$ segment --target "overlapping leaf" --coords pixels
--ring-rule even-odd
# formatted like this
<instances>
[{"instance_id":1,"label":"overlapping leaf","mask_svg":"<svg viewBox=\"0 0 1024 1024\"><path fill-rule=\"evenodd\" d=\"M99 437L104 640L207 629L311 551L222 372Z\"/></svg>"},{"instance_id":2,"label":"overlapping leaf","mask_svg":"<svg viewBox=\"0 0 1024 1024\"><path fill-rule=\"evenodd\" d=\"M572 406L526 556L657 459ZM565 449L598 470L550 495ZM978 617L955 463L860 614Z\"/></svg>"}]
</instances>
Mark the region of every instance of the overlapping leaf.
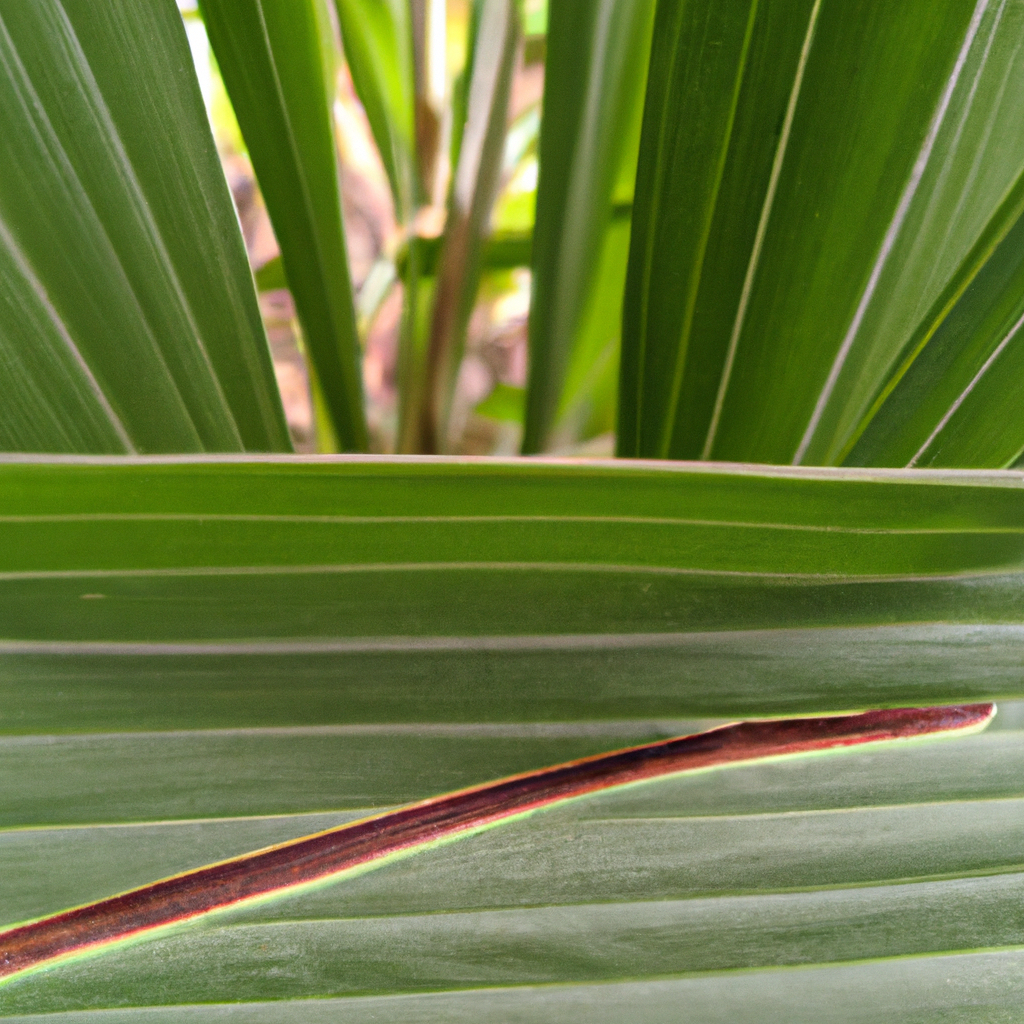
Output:
<instances>
[{"instance_id":1,"label":"overlapping leaf","mask_svg":"<svg viewBox=\"0 0 1024 1024\"><path fill-rule=\"evenodd\" d=\"M4 917L20 919L336 822L365 809L690 727L679 718L1022 695L1020 595L1024 522L1018 474L747 470L645 465L419 461L40 463L4 463L2 705L3 817ZM869 972L879 1007L895 1000L882 958L914 954L919 985L968 949L1024 944L1011 905L1018 887L1021 736L1013 707L1004 732L932 746L761 766L667 782L545 814L320 891L45 972L4 987L0 1006L7 1014L96 1007L172 1005L242 1000L247 1019L316 1019L316 1013L455 1013L553 1015L588 1002L598 980L641 992L648 1019L665 1019L660 985L703 999L736 967L770 970L734 990L735 1006L773 991L782 1006L817 998L818 985ZM983 963L968 989L1000 1000L1007 955ZM481 989L476 995L387 997L451 987ZM929 1006L956 1007L970 997L955 987ZM855 1021L860 1003L848 999L832 1016ZM833 963L793 979L786 965Z\"/></svg>"},{"instance_id":2,"label":"overlapping leaf","mask_svg":"<svg viewBox=\"0 0 1024 1024\"><path fill-rule=\"evenodd\" d=\"M174 4L105 4L100 12L87 3L46 1L6 7L0 15L0 103L4 109L3 160L6 169L0 188L0 381L5 403L0 416L0 446L9 450L70 452L286 450L289 446L267 346L240 237L192 71L186 39Z\"/></svg>"}]
</instances>

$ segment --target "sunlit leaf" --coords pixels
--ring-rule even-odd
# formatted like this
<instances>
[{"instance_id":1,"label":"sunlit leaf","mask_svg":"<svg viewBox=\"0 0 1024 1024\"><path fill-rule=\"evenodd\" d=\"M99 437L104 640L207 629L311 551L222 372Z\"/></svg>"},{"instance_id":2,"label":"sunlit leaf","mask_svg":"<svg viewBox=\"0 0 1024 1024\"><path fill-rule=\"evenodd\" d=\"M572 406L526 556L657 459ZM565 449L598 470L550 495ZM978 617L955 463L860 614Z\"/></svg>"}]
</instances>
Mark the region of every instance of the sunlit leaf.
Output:
<instances>
[{"instance_id":1,"label":"sunlit leaf","mask_svg":"<svg viewBox=\"0 0 1024 1024\"><path fill-rule=\"evenodd\" d=\"M415 111L415 70L413 56L413 40L409 0L387 0L367 4L362 0L335 0L346 57L356 91L364 107L389 180L399 220L405 222L412 216L418 185L416 163Z\"/></svg>"}]
</instances>

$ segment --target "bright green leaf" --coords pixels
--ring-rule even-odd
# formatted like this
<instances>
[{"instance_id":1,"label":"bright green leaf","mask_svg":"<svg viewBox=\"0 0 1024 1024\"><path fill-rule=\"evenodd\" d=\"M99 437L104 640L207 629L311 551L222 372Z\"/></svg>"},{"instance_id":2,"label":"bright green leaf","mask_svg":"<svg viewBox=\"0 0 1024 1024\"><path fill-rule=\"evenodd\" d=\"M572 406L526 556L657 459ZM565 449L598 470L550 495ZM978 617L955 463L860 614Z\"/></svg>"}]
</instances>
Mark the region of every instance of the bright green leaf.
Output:
<instances>
[{"instance_id":1,"label":"bright green leaf","mask_svg":"<svg viewBox=\"0 0 1024 1024\"><path fill-rule=\"evenodd\" d=\"M1018 458L1024 443L1017 398L1021 351L1019 334L1024 305L1024 220L1021 216L1004 238L985 238L968 257L968 270L951 289L937 300L938 309L926 322L926 334L906 359L865 419L862 431L843 461L847 464L974 465L1005 466ZM1010 205L1019 206L1019 198L1011 192Z\"/></svg>"},{"instance_id":2,"label":"bright green leaf","mask_svg":"<svg viewBox=\"0 0 1024 1024\"><path fill-rule=\"evenodd\" d=\"M335 0L346 57L356 91L364 107L390 183L399 221L406 222L412 216L417 188L414 79L413 42L409 0L386 0L368 3L363 0Z\"/></svg>"},{"instance_id":3,"label":"bright green leaf","mask_svg":"<svg viewBox=\"0 0 1024 1024\"><path fill-rule=\"evenodd\" d=\"M1019 44L1024 25L1024 4L1002 2L977 4L935 108L928 118L928 129L880 245L853 316L824 383L801 444L803 461L838 461L847 453L891 387L926 349L961 297L1024 212L1024 145L1010 128L1024 116L1024 51ZM994 349L1013 325L997 323L1006 312L998 308L1004 297L1018 304L1024 299L1023 283L1000 268L985 276L1002 280L1003 292L994 292L990 283L974 290L974 305L960 311L959 336L979 348L986 333L985 348ZM949 465L1006 465L1024 446L1024 434L1019 428L1010 453L986 449L983 434L972 439L982 447L963 443L938 463ZM966 387L974 373L960 366L944 368L945 389ZM1005 413L994 408L998 430L1006 428ZM998 310L995 324L985 322L994 306ZM977 302L985 290L987 303Z\"/></svg>"},{"instance_id":4,"label":"bright green leaf","mask_svg":"<svg viewBox=\"0 0 1024 1024\"><path fill-rule=\"evenodd\" d=\"M504 422L522 423L525 397L524 389L499 382L485 399L476 405L474 412L479 415Z\"/></svg>"},{"instance_id":5,"label":"bright green leaf","mask_svg":"<svg viewBox=\"0 0 1024 1024\"><path fill-rule=\"evenodd\" d=\"M288 285L284 270L283 262L280 255L272 258L254 272L254 279L258 290L262 292L282 289L286 289Z\"/></svg>"}]
</instances>

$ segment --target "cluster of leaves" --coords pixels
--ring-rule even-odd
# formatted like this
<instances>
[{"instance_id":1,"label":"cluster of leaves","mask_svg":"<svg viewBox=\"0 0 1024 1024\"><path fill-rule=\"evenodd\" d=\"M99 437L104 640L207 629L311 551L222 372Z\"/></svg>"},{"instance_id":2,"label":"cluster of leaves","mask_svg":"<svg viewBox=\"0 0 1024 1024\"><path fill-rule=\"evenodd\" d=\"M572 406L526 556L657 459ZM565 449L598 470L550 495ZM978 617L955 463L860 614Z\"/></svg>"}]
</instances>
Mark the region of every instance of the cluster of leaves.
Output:
<instances>
[{"instance_id":1,"label":"cluster of leaves","mask_svg":"<svg viewBox=\"0 0 1024 1024\"><path fill-rule=\"evenodd\" d=\"M697 720L1022 696L1024 508L1017 381L1024 307L1023 0L958 2L550 0L536 214L524 451L547 451L617 382L619 454L778 465L293 458L252 282L174 2L36 0L0 6L0 102L5 172L0 181L0 463L0 918L12 923L443 789L689 728ZM0 989L0 1012L105 1021L192 1020L676 1020L816 1020L1002 1019L1020 1005L1023 732L1013 704L996 732L947 744L761 765L674 780L554 811L293 900L249 908L156 940L18 979ZM425 47L433 4L411 0L202 0L202 13L271 215L323 407L344 450L365 446L355 306L347 271L331 116L335 19L405 227L400 447L443 450L452 387L482 266L503 148L509 84L523 29L514 0L474 3L469 61L457 99L447 220L439 251L414 236L439 149Z\"/></svg>"}]
</instances>

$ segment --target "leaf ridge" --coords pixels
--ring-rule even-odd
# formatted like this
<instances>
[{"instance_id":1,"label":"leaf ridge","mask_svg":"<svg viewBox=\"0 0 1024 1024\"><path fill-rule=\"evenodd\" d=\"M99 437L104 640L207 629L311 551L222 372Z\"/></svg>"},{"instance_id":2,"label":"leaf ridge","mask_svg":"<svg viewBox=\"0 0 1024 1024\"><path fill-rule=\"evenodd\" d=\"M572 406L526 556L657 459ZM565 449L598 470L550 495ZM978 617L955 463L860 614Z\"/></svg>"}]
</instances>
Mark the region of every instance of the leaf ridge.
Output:
<instances>
[{"instance_id":1,"label":"leaf ridge","mask_svg":"<svg viewBox=\"0 0 1024 1024\"><path fill-rule=\"evenodd\" d=\"M650 300L650 282L653 270L653 256L657 234L653 228L659 221L664 192L663 185L668 163L666 138L663 132L658 132L655 166L652 185L650 193L653 198L649 219L651 227L646 234L646 250L642 267L642 281L639 289L640 303L638 331L640 341L638 346L637 365L636 420L638 436L642 424L644 395L646 391L644 384ZM675 44L670 66L673 72L682 54L679 43L680 27L684 14L684 3L676 6L672 37ZM670 90L666 89L663 94L659 122L663 124L671 99Z\"/></svg>"},{"instance_id":2,"label":"leaf ridge","mask_svg":"<svg viewBox=\"0 0 1024 1024\"><path fill-rule=\"evenodd\" d=\"M106 415L112 428L128 453L133 455L137 452L127 431L92 372L71 335L67 326L54 306L43 284L35 274L29 260L12 235L6 222L0 216L0 240L30 286L81 373L97 403Z\"/></svg>"},{"instance_id":3,"label":"leaf ridge","mask_svg":"<svg viewBox=\"0 0 1024 1024\"><path fill-rule=\"evenodd\" d=\"M677 347L671 387L665 413L660 449L662 458L669 457L684 372L689 339L702 275L720 189L724 174L739 102L740 93L746 70L757 12L758 0L751 0L748 18L735 77L727 121L720 145L712 190L697 247L698 251L690 281L682 323L680 342Z\"/></svg>"},{"instance_id":4,"label":"leaf ridge","mask_svg":"<svg viewBox=\"0 0 1024 1024\"><path fill-rule=\"evenodd\" d=\"M977 0L965 37L906 185L884 236L859 302L818 398L803 436L792 459L793 466L801 464L821 420L874 295L883 270L894 247L926 169L967 58L990 0Z\"/></svg>"},{"instance_id":5,"label":"leaf ridge","mask_svg":"<svg viewBox=\"0 0 1024 1024\"><path fill-rule=\"evenodd\" d=\"M989 139L996 123L999 106L1008 85L1013 67L1012 58L1007 66L996 100L992 105L986 127L970 170L964 181L956 207L947 218L947 226L939 249L944 249L971 192L972 187L981 168ZM993 46L998 34L1008 0L1001 0L990 30L988 39L963 109L959 123L950 144L950 149L954 151L958 147L968 120ZM926 214L927 220L940 200L941 190L953 167L951 162L942 168ZM922 291L927 294L930 290L939 266L937 261ZM1014 50L1014 58L1019 51L1024 40L1020 40Z\"/></svg>"},{"instance_id":6,"label":"leaf ridge","mask_svg":"<svg viewBox=\"0 0 1024 1024\"><path fill-rule=\"evenodd\" d=\"M83 85L94 115L103 127L103 135L116 155L116 163L120 169L122 182L134 200L134 211L165 271L170 285L208 375L208 382L213 387L240 449L245 447L234 412L228 402L219 377L211 360L194 315L191 304L182 287L181 282L160 230L153 216L122 139L65 9L63 0L59 0L65 48L73 57L78 81ZM183 407L186 404L177 381L172 373L170 378L179 394Z\"/></svg>"},{"instance_id":7,"label":"leaf ridge","mask_svg":"<svg viewBox=\"0 0 1024 1024\"><path fill-rule=\"evenodd\" d=\"M721 415L754 282L785 156L805 71L811 48L822 0L815 0L810 16L799 60L771 170L768 184L743 284L715 402L704 446L700 458L705 461L710 458Z\"/></svg>"},{"instance_id":8,"label":"leaf ridge","mask_svg":"<svg viewBox=\"0 0 1024 1024\"><path fill-rule=\"evenodd\" d=\"M275 91L292 152L297 154L299 149L294 132L291 113L285 99L285 95L263 8L263 0L256 0L255 7L258 13L260 30L262 34ZM317 220L306 176L301 161L295 160L294 165L301 188L302 200L310 226L316 225ZM330 292L329 283L324 277L325 260L319 231L313 230L311 234L318 252L317 271L326 294Z\"/></svg>"},{"instance_id":9,"label":"leaf ridge","mask_svg":"<svg viewBox=\"0 0 1024 1024\"><path fill-rule=\"evenodd\" d=\"M955 400L925 441L907 464L908 469L914 467L971 393L980 381L1024 325L1024 315L1011 328L1007 334L989 356L981 367L965 388Z\"/></svg>"},{"instance_id":10,"label":"leaf ridge","mask_svg":"<svg viewBox=\"0 0 1024 1024\"><path fill-rule=\"evenodd\" d=\"M137 298L127 279L123 262L54 128L51 120L22 61L2 15L0 13L0 31L3 53L1 59L13 84L25 114L40 147L45 150L55 169L63 189L74 194L74 201L88 209L111 254L121 271L121 276L137 307ZM164 380L172 385L178 401L179 410L197 442L201 444L199 432L178 388L148 321L138 310L147 331L150 350L163 371ZM27 256L19 247L25 267L32 266ZM63 321L56 309L49 303L58 319ZM30 277L39 280L33 270ZM136 450L133 445L129 450L134 454ZM84 359L75 345L79 358ZM12 249L12 257L17 257Z\"/></svg>"}]
</instances>

